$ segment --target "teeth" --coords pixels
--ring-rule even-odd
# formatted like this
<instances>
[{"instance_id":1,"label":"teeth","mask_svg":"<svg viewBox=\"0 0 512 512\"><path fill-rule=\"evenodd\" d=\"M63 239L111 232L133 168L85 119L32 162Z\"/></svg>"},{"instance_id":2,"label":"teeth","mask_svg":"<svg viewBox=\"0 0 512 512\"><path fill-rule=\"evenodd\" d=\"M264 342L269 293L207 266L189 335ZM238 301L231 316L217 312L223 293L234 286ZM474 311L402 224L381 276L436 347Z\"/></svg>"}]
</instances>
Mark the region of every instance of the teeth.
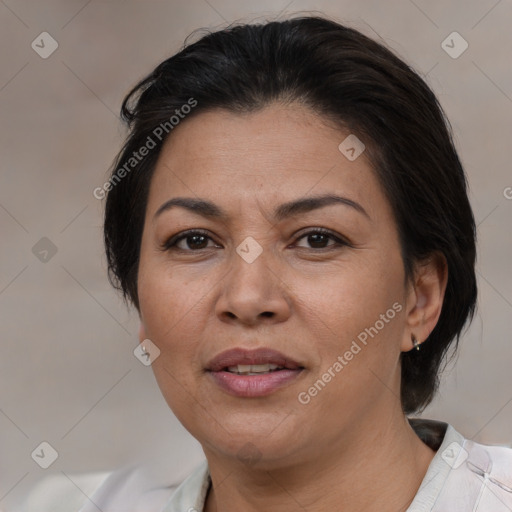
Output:
<instances>
[{"instance_id":1,"label":"teeth","mask_svg":"<svg viewBox=\"0 0 512 512\"><path fill-rule=\"evenodd\" d=\"M227 367L229 372L234 373L241 375L256 375L268 373L282 368L277 365L273 364L261 364L257 365L239 365Z\"/></svg>"}]
</instances>

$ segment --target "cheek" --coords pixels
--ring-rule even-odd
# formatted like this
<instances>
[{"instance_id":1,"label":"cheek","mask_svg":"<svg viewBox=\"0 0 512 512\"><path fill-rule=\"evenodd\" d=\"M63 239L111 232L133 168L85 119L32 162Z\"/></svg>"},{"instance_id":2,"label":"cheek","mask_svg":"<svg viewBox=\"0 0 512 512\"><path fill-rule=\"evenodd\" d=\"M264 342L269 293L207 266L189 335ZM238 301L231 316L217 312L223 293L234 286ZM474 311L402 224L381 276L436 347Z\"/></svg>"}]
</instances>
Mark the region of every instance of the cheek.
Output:
<instances>
[{"instance_id":1,"label":"cheek","mask_svg":"<svg viewBox=\"0 0 512 512\"><path fill-rule=\"evenodd\" d=\"M404 292L403 285L403 275L401 271L400 261L391 261L381 262L362 257L353 263L339 266L325 275L313 281L309 281L296 289L302 290L304 303L314 308L319 318L325 320L328 327L332 326L333 334L344 337L357 335L360 331L372 325L397 301L403 301Z\"/></svg>"},{"instance_id":2,"label":"cheek","mask_svg":"<svg viewBox=\"0 0 512 512\"><path fill-rule=\"evenodd\" d=\"M197 293L197 287L193 284L189 286L171 275L168 269L158 269L158 263L144 267L141 259L141 270L138 283L140 309L147 337L160 349L160 355L151 365L158 385L166 402L183 424L188 425L194 416L193 408L190 407L191 401L197 402L196 376L197 344L203 330L198 320L202 294Z\"/></svg>"},{"instance_id":3,"label":"cheek","mask_svg":"<svg viewBox=\"0 0 512 512\"><path fill-rule=\"evenodd\" d=\"M340 356L345 360L341 363L344 369L338 373L351 379L332 379L338 384L348 388L368 385L368 381L376 378L371 374L389 374L395 371L399 356L405 309L404 298L403 275L400 257L390 253L380 261L376 259L363 261L363 263L339 269L331 275L309 284L307 297L304 301L310 311L307 324L318 354L320 363L316 369L315 376L317 378L334 365Z\"/></svg>"},{"instance_id":4,"label":"cheek","mask_svg":"<svg viewBox=\"0 0 512 512\"><path fill-rule=\"evenodd\" d=\"M141 315L145 328L146 336L158 346L161 352L159 360L175 372L180 368L191 367L185 362L193 358L195 346L202 330L201 316L200 312L208 290L204 283L193 281L188 282L181 279L179 270L175 269L171 272L169 267L156 262L146 265L142 258L138 283L139 300Z\"/></svg>"},{"instance_id":5,"label":"cheek","mask_svg":"<svg viewBox=\"0 0 512 512\"><path fill-rule=\"evenodd\" d=\"M170 333L176 328L180 328L183 321L187 321L188 317L194 314L194 308L200 306L201 300L208 291L208 287L204 282L191 279L187 269L182 270L180 266L171 266L161 254L152 255L150 250L145 250L141 256L137 286L141 311L146 328L155 338L161 337L165 333Z\"/></svg>"}]
</instances>

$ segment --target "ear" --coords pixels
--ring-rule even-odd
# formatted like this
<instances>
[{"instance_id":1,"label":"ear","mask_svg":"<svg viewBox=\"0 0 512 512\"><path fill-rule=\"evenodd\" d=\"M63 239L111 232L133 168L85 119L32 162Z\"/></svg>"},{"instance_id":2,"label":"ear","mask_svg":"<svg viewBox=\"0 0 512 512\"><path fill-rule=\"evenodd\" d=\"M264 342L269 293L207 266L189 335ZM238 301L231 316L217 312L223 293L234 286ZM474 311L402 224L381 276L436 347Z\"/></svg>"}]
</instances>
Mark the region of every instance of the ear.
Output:
<instances>
[{"instance_id":1,"label":"ear","mask_svg":"<svg viewBox=\"0 0 512 512\"><path fill-rule=\"evenodd\" d=\"M409 283L406 304L406 326L401 346L401 350L405 352L413 349L412 335L416 338L420 344L426 340L437 324L442 308L448 277L448 269L445 256L439 252L435 252L428 258L416 264L414 271L414 276Z\"/></svg>"}]
</instances>

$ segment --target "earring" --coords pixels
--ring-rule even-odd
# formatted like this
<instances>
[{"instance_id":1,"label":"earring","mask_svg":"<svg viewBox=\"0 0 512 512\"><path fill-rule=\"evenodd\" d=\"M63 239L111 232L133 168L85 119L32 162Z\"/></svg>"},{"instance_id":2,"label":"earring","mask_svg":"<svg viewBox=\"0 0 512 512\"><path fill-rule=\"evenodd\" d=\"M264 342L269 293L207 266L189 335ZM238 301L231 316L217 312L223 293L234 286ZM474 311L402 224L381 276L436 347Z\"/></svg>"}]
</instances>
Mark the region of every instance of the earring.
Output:
<instances>
[{"instance_id":1,"label":"earring","mask_svg":"<svg viewBox=\"0 0 512 512\"><path fill-rule=\"evenodd\" d=\"M411 336L411 339L413 344L413 348L414 348L419 351L420 349L420 344L414 335L413 333Z\"/></svg>"}]
</instances>

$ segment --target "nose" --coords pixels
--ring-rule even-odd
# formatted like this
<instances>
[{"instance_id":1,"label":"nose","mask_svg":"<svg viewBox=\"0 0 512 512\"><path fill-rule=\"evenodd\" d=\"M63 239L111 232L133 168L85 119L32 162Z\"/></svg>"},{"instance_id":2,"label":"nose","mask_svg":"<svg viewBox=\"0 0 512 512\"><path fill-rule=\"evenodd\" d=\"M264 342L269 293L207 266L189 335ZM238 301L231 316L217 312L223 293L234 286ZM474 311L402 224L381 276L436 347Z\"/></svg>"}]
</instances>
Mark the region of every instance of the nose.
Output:
<instances>
[{"instance_id":1,"label":"nose","mask_svg":"<svg viewBox=\"0 0 512 512\"><path fill-rule=\"evenodd\" d=\"M262 253L252 262L247 261L234 251L229 272L222 281L222 290L216 305L216 314L223 322L240 323L253 326L262 323L277 323L285 321L290 315L291 303L286 283L283 279L269 249L264 249Z\"/></svg>"}]
</instances>

